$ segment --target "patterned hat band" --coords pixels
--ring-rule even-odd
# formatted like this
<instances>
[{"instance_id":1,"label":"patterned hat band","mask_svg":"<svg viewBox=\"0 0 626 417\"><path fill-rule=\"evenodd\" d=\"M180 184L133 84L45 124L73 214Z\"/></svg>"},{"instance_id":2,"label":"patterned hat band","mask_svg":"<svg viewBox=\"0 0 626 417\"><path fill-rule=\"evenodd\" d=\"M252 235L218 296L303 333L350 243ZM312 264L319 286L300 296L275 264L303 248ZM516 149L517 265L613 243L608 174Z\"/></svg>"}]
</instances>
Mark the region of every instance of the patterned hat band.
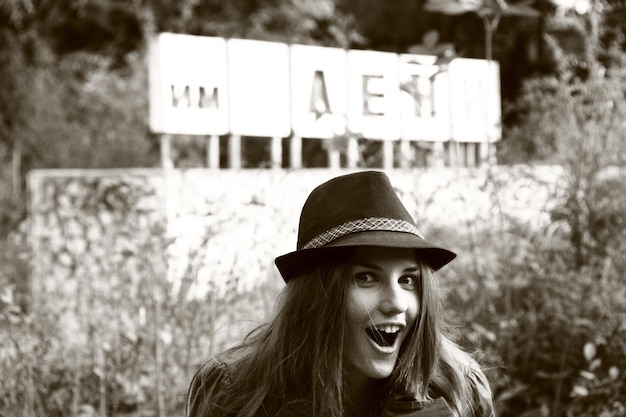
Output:
<instances>
[{"instance_id":1,"label":"patterned hat band","mask_svg":"<svg viewBox=\"0 0 626 417\"><path fill-rule=\"evenodd\" d=\"M356 232L375 231L386 231L410 233L424 239L422 235L415 225L405 220L392 219L386 218L371 217L350 221L342 224L320 234L304 245L301 249L319 248L328 244L342 237Z\"/></svg>"}]
</instances>

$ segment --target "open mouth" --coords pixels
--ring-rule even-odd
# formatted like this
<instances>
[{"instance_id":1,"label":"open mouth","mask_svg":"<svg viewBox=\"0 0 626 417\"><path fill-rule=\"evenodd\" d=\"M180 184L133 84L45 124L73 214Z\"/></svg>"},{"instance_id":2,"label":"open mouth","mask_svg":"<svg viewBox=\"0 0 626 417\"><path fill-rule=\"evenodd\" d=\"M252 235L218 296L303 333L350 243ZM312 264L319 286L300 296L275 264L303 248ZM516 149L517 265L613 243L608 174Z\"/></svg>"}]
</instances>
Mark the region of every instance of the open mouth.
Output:
<instances>
[{"instance_id":1,"label":"open mouth","mask_svg":"<svg viewBox=\"0 0 626 417\"><path fill-rule=\"evenodd\" d=\"M385 347L393 346L400 332L399 326L388 326L388 328L378 328L372 327L366 329L366 332L373 341L380 346Z\"/></svg>"}]
</instances>

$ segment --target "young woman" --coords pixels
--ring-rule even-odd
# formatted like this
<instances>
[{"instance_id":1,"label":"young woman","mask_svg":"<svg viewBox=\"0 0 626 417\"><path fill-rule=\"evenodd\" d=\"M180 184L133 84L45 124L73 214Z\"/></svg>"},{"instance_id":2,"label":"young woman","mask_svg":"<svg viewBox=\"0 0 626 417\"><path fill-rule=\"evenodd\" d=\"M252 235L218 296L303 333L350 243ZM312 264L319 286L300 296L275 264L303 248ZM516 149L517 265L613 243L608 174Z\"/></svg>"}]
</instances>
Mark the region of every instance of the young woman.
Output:
<instances>
[{"instance_id":1,"label":"young woman","mask_svg":"<svg viewBox=\"0 0 626 417\"><path fill-rule=\"evenodd\" d=\"M274 319L256 330L242 343L205 363L197 372L190 385L187 412L188 417L275 417L389 417L494 416L490 387L477 363L446 336L438 287L433 273L456 257L454 253L425 240L384 173L369 171L339 176L317 187L306 201L300 217L297 250L277 258L275 263L286 283Z\"/></svg>"}]
</instances>

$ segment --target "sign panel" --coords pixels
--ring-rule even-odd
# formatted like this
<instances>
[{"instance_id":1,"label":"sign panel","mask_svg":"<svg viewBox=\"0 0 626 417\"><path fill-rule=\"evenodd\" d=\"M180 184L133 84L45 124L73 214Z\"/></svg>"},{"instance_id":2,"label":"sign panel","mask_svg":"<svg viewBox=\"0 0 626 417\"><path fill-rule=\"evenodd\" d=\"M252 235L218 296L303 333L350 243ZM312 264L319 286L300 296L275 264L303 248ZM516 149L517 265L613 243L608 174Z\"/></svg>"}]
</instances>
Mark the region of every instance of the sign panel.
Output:
<instances>
[{"instance_id":1,"label":"sign panel","mask_svg":"<svg viewBox=\"0 0 626 417\"><path fill-rule=\"evenodd\" d=\"M155 133L213 135L233 134L245 136L288 137L292 133L301 137L327 139L347 133L366 139L476 142L495 141L501 139L499 71L497 62L488 63L484 60L458 58L443 62L432 56L332 48L238 39L226 39L164 33L155 38L150 47L150 128Z\"/></svg>"},{"instance_id":2,"label":"sign panel","mask_svg":"<svg viewBox=\"0 0 626 417\"><path fill-rule=\"evenodd\" d=\"M229 131L228 122L228 103L229 97L227 85L226 43L224 39L164 33L153 40L150 47L150 127L152 131L160 133L180 134L217 135L225 134Z\"/></svg>"},{"instance_id":3,"label":"sign panel","mask_svg":"<svg viewBox=\"0 0 626 417\"><path fill-rule=\"evenodd\" d=\"M449 78L446 65L438 64L435 56L414 55L404 54L400 56L400 126L402 139L409 140L447 141L451 138L450 105L451 92L449 88Z\"/></svg>"},{"instance_id":4,"label":"sign panel","mask_svg":"<svg viewBox=\"0 0 626 417\"><path fill-rule=\"evenodd\" d=\"M449 66L450 78L450 88L453 93L450 105L453 138L460 142L493 142L499 140L501 135L500 120L501 116L500 103L499 70L498 65L493 61L490 66L486 60L472 59L458 59L452 61Z\"/></svg>"},{"instance_id":5,"label":"sign panel","mask_svg":"<svg viewBox=\"0 0 626 417\"><path fill-rule=\"evenodd\" d=\"M399 59L397 54L373 51L351 50L348 53L348 126L350 131L359 136L370 139L394 140L399 138L399 80L398 75Z\"/></svg>"},{"instance_id":6,"label":"sign panel","mask_svg":"<svg viewBox=\"0 0 626 417\"><path fill-rule=\"evenodd\" d=\"M237 39L231 39L227 41L228 47L228 59L230 106L230 123L231 133L238 135L276 137L285 137L290 135L289 98L289 49L286 44L260 41Z\"/></svg>"},{"instance_id":7,"label":"sign panel","mask_svg":"<svg viewBox=\"0 0 626 417\"><path fill-rule=\"evenodd\" d=\"M291 73L291 114L293 131L296 136L315 138L332 138L337 135L343 135L346 131L347 90L346 81L346 75L347 59L345 49L299 45L292 45L290 49Z\"/></svg>"}]
</instances>

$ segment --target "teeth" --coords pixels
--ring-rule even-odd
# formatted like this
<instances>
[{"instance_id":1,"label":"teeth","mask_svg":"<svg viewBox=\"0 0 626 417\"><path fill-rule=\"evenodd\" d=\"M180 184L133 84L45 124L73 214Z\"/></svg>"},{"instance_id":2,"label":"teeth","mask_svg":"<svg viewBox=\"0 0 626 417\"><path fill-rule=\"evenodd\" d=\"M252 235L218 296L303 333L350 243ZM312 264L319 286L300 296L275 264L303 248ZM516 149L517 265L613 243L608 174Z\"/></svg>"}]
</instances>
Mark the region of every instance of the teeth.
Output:
<instances>
[{"instance_id":1,"label":"teeth","mask_svg":"<svg viewBox=\"0 0 626 417\"><path fill-rule=\"evenodd\" d=\"M389 334L396 333L400 331L400 326L394 325L388 325L381 327L377 327L377 330L380 332L384 332Z\"/></svg>"},{"instance_id":2,"label":"teeth","mask_svg":"<svg viewBox=\"0 0 626 417\"><path fill-rule=\"evenodd\" d=\"M371 327L365 330L368 335L377 345L385 347L390 347L395 345L401 326L395 325L380 325L382 326Z\"/></svg>"}]
</instances>

